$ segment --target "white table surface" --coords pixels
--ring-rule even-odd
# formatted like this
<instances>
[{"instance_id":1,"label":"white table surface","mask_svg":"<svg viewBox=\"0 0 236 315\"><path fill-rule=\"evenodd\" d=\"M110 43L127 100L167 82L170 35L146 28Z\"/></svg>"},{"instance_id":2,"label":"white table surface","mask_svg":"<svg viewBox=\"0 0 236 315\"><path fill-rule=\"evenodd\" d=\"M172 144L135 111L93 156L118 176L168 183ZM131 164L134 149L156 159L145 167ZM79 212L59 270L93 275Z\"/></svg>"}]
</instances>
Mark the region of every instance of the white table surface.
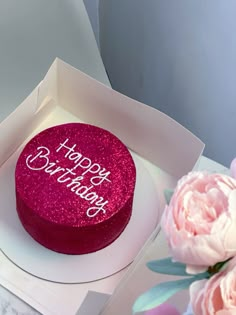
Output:
<instances>
[{"instance_id":1,"label":"white table surface","mask_svg":"<svg viewBox=\"0 0 236 315\"><path fill-rule=\"evenodd\" d=\"M30 92L41 80L55 57L60 57L69 63L97 79L105 84L109 85L109 83L96 43L84 5L82 1L71 1L70 4L60 2L61 6L58 5L58 1L38 1L38 3L27 0L9 0L7 1L0 1L0 20L3 26L0 27L0 40L4 48L0 50L0 121L2 121ZM21 277L21 271L17 272L17 267L8 260L6 269L6 258L0 255L0 291L0 314L12 315L15 314L33 315L40 314L10 292L11 290L24 299L24 293L21 288L16 288L14 280ZM202 156L198 168L212 171L223 172L227 172L226 168ZM119 281L125 271L124 270L119 273L109 278L103 280L109 294L112 290ZM80 297L80 292L70 289L68 295L74 295L78 294L78 300L84 297ZM45 288L45 296L50 292L50 286ZM96 291L96 282L92 287ZM87 290L92 289L88 283ZM62 311L61 314L67 314Z\"/></svg>"}]
</instances>

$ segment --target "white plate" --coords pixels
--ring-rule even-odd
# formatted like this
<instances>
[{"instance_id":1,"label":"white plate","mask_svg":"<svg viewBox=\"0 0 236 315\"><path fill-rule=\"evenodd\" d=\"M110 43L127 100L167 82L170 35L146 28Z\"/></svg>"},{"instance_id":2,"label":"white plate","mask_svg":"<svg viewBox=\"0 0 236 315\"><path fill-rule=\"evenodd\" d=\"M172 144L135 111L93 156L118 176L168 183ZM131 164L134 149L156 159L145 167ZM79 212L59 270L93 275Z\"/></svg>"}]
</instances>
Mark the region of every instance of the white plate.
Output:
<instances>
[{"instance_id":1,"label":"white plate","mask_svg":"<svg viewBox=\"0 0 236 315\"><path fill-rule=\"evenodd\" d=\"M148 162L141 158L136 154L131 152L135 162L137 173L137 177L132 215L129 223L118 239L105 248L94 253L82 255L67 255L54 252L37 243L23 228L18 218L15 203L15 191L14 174L16 162L22 148L21 146L6 162L1 168L0 175L0 248L9 259L22 269L38 277L55 282L74 283L89 282L109 276L119 271L131 263L157 225L160 216L158 195L155 180L153 180L153 176L147 168Z\"/></svg>"}]
</instances>

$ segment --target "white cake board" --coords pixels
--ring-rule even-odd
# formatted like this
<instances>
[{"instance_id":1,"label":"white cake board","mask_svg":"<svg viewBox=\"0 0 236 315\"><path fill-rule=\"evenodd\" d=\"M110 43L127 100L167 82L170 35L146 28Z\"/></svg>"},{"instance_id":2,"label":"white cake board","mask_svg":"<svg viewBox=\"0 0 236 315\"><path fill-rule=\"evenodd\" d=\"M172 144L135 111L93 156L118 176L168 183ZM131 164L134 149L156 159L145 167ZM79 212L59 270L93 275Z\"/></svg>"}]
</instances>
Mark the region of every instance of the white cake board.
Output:
<instances>
[{"instance_id":1,"label":"white cake board","mask_svg":"<svg viewBox=\"0 0 236 315\"><path fill-rule=\"evenodd\" d=\"M160 216L158 195L155 181L153 177L159 175L151 172L146 168L147 162L136 154L131 152L135 162L137 172L137 176L133 206L133 212L129 223L119 238L107 247L101 250L90 254L82 255L70 255L60 254L50 250L37 243L24 229L20 222L16 211L14 174L16 162L22 147L9 158L1 168L0 181L0 248L7 257L18 266L24 270L40 278L56 282L73 283L89 282L109 276L119 271L131 263L157 225ZM40 129L45 129L42 125ZM155 168L157 173L159 168ZM51 121L49 125L54 124Z\"/></svg>"}]
</instances>

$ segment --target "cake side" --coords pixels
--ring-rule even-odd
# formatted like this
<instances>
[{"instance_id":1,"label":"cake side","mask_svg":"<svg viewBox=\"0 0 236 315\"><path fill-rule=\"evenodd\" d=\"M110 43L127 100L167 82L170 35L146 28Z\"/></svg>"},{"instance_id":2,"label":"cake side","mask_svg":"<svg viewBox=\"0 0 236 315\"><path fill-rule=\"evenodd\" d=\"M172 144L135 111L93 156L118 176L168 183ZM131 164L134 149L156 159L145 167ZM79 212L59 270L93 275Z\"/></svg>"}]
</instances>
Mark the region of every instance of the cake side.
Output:
<instances>
[{"instance_id":1,"label":"cake side","mask_svg":"<svg viewBox=\"0 0 236 315\"><path fill-rule=\"evenodd\" d=\"M74 227L56 224L37 215L26 205L22 201L16 191L16 199L18 216L24 228L31 236L36 241L47 248L65 254L85 254L97 251L109 245L118 238L123 231L130 220L133 198L131 197L123 208L112 217L110 219L94 225L82 227Z\"/></svg>"},{"instance_id":2,"label":"cake side","mask_svg":"<svg viewBox=\"0 0 236 315\"><path fill-rule=\"evenodd\" d=\"M132 204L136 175L135 165L129 151L119 139L104 129L85 124L75 123L70 123L49 128L43 131L29 141L23 150L17 162L15 174L17 207L17 211L22 224L30 235L41 244L56 251L72 254L90 252L100 249L108 245L118 237L128 223L132 210ZM85 246L81 240L85 240Z\"/></svg>"}]
</instances>

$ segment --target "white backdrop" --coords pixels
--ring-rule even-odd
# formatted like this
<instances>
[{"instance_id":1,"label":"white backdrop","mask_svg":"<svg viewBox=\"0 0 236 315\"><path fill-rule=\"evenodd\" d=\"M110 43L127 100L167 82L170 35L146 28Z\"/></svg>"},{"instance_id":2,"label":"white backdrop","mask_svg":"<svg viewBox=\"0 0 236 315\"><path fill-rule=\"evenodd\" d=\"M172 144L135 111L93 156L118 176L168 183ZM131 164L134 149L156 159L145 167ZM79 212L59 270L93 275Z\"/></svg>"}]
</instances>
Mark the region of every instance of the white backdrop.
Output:
<instances>
[{"instance_id":1,"label":"white backdrop","mask_svg":"<svg viewBox=\"0 0 236 315\"><path fill-rule=\"evenodd\" d=\"M21 103L42 79L45 75L49 67L56 57L60 58L106 84L109 84L99 53L84 5L83 0L72 0L68 1L60 0L6 0L0 0L0 121L4 118Z\"/></svg>"}]
</instances>

